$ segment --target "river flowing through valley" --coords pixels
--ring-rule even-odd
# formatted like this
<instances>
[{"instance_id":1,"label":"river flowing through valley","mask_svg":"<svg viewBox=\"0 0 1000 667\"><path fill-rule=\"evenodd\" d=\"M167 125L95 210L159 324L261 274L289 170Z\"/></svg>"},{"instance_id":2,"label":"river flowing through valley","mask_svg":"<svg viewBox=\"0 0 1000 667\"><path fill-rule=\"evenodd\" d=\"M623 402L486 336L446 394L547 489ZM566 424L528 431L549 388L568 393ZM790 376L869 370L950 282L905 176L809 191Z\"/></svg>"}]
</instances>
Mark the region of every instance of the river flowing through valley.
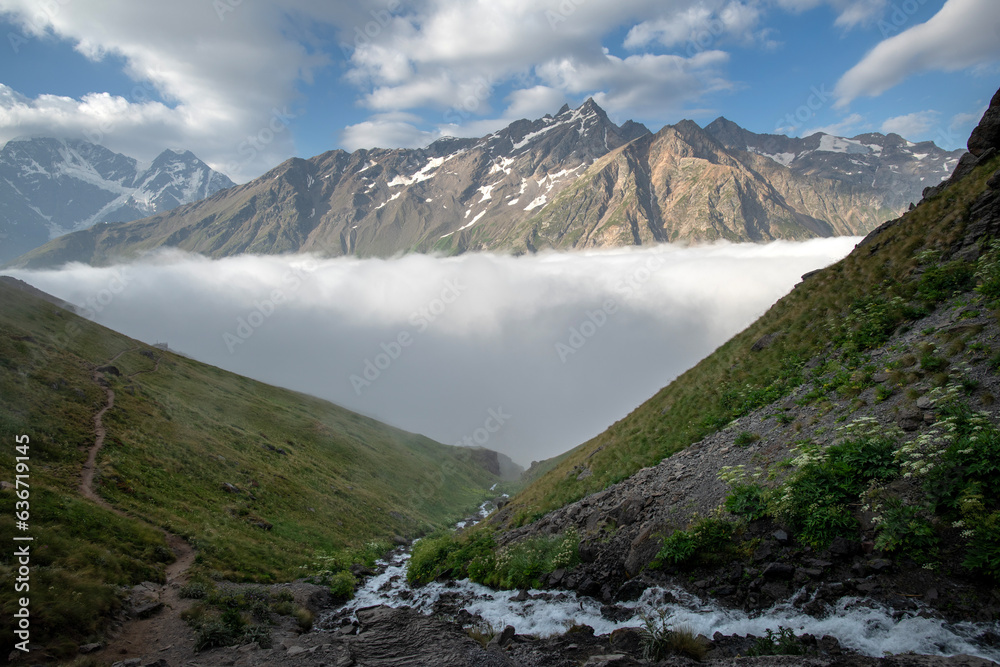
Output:
<instances>
[{"instance_id":1,"label":"river flowing through valley","mask_svg":"<svg viewBox=\"0 0 1000 667\"><path fill-rule=\"evenodd\" d=\"M764 636L767 629L790 628L797 634L828 635L836 638L842 647L870 656L907 653L947 656L964 654L1000 662L1000 646L990 645L983 637L1000 638L1000 623L950 623L911 612L900 612L863 598L844 597L822 617L809 616L800 610L795 597L756 615L723 607L678 588L648 588L638 600L606 605L593 598L562 590L497 591L468 580L437 582L411 588L406 579L411 549L399 548L377 563L377 573L362 584L351 601L321 618L320 627L334 627L352 617L357 610L372 606L409 607L425 614L442 614L464 624L499 629L512 625L518 634L541 636L561 635L574 625L589 625L599 636L624 627L642 627L645 617L660 619L672 627L682 626L710 638L715 634ZM484 503L479 516L486 516L489 506ZM461 609L475 618L474 623Z\"/></svg>"}]
</instances>

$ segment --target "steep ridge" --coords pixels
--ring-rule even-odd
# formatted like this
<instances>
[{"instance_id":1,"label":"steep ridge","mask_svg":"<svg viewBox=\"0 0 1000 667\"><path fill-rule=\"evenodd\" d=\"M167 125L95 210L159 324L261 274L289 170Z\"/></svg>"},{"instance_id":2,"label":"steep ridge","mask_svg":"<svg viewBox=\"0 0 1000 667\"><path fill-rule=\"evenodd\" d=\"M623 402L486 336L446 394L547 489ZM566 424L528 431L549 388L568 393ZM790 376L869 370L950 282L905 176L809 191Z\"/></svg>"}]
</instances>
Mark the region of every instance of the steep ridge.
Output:
<instances>
[{"instance_id":1,"label":"steep ridge","mask_svg":"<svg viewBox=\"0 0 1000 667\"><path fill-rule=\"evenodd\" d=\"M476 506L500 478L481 467L473 450L443 445L387 426L315 398L249 380L133 340L84 319L4 280L0 282L0 429L9 443L0 454L4 476L0 498L8 509L0 519L5 534L31 536L31 635L33 660L75 655L77 646L101 635L123 605L123 594L143 582L162 583L172 572L173 553L160 528L187 541L199 553L193 572L203 578L266 582L285 581L322 573L353 581L348 568L361 556L459 519ZM14 648L15 558L11 549L0 561L0 576L6 583L0 601L4 610L2 655ZM15 456L27 457L22 466L30 483L30 515L22 528L15 527ZM89 475L80 475L92 452ZM99 504L87 499L87 492L97 493Z\"/></svg>"},{"instance_id":2,"label":"steep ridge","mask_svg":"<svg viewBox=\"0 0 1000 667\"><path fill-rule=\"evenodd\" d=\"M453 254L471 251L529 252L548 247L563 249L722 239L749 241L865 233L918 199L924 185L936 185L947 173L939 167L957 162L959 152L948 153L930 145L926 156L904 140L896 151L881 148L899 139L875 134L866 140L879 151L852 140L825 135L787 141L805 142L790 166L758 154L742 144L734 148L688 120L653 133L631 120L618 127L592 99L575 109L567 107L535 121L521 120L480 139L443 138L424 149L333 151L305 160L294 157L256 180L170 212L122 225L106 225L58 239L12 263L20 267L54 266L70 260L104 264L167 245L215 257L243 253L267 254L304 251L326 255L387 256L411 251ZM867 151L862 157L879 178L864 178L845 147ZM904 182L880 177L901 170L914 177ZM824 163L824 169L803 166Z\"/></svg>"},{"instance_id":3,"label":"steep ridge","mask_svg":"<svg viewBox=\"0 0 1000 667\"><path fill-rule=\"evenodd\" d=\"M651 585L679 585L737 608L762 609L794 597L807 613L825 615L850 594L876 599L900 611L932 608L951 620L994 620L1000 608L997 468L1000 464L1000 424L994 402L1000 393L1000 157L996 131L1000 91L973 137L970 153L945 185L932 189L914 210L875 229L845 260L809 276L761 318L604 433L563 456L475 533L450 539L471 553L489 543L494 551L454 573L489 572L505 562L500 555L554 536L578 536L580 566L538 572L537 582L613 601L634 599ZM453 547L439 546L444 559Z\"/></svg>"},{"instance_id":4,"label":"steep ridge","mask_svg":"<svg viewBox=\"0 0 1000 667\"><path fill-rule=\"evenodd\" d=\"M819 133L803 138L791 138L780 135L757 134L744 129L721 116L704 129L727 149L758 155L788 168L797 175L836 180L845 185L877 193L888 208L897 209L914 201L913 194L951 174L963 151L945 151L929 141L914 143L896 134L867 133L848 138Z\"/></svg>"},{"instance_id":5,"label":"steep ridge","mask_svg":"<svg viewBox=\"0 0 1000 667\"><path fill-rule=\"evenodd\" d=\"M86 141L48 138L25 138L8 141L0 150L0 261L11 259L58 236L90 227L100 222L120 222L133 220L169 210L179 205L199 200L234 185L228 177L211 169L189 151L165 150L147 166L142 166L134 159Z\"/></svg>"}]
</instances>

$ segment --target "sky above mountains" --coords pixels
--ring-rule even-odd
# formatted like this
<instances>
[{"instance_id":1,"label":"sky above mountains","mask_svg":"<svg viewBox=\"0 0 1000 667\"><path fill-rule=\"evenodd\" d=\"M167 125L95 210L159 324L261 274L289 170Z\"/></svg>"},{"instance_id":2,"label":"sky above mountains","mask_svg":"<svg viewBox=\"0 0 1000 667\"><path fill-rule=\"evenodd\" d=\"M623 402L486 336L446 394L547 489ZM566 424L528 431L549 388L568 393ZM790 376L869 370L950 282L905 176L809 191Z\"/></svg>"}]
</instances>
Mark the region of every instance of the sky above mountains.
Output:
<instances>
[{"instance_id":1,"label":"sky above mountains","mask_svg":"<svg viewBox=\"0 0 1000 667\"><path fill-rule=\"evenodd\" d=\"M238 182L249 180L293 155L308 157L334 148L419 147L441 136L481 136L519 118L535 118L593 96L617 123L632 118L654 129L690 117L702 125L722 114L753 131L804 136L818 130L848 136L867 131L897 132L912 140L932 140L948 150L962 146L1000 82L1000 2L988 0L399 0L245 2L241 0L175 0L169 3L140 3L121 0L0 0L0 142L26 135L84 138L146 161L167 147L188 149Z\"/></svg>"}]
</instances>

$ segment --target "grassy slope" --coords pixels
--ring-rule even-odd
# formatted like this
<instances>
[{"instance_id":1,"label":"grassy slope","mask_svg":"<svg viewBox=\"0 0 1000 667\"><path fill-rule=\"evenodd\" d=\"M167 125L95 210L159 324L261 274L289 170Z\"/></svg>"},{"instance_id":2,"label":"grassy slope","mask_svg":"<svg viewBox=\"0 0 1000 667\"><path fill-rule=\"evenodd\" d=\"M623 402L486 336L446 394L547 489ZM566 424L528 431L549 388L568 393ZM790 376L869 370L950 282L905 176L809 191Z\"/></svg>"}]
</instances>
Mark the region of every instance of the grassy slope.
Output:
<instances>
[{"instance_id":1,"label":"grassy slope","mask_svg":"<svg viewBox=\"0 0 1000 667\"><path fill-rule=\"evenodd\" d=\"M829 343L831 324L839 324L859 299L884 293L890 284L905 297L912 294L916 284L910 278L919 264L916 256L925 249L941 249L963 234L968 207L985 188L985 181L1000 165L1000 158L995 158L965 178L919 206L877 237L877 243L859 248L843 260L804 281L753 324L606 431L571 451L557 466L515 497L502 516L517 526L618 481L699 440L743 414L778 399L802 383L801 366ZM772 332L781 336L762 351L751 351L752 344ZM593 474L578 481L578 473L588 467Z\"/></svg>"},{"instance_id":2,"label":"grassy slope","mask_svg":"<svg viewBox=\"0 0 1000 667\"><path fill-rule=\"evenodd\" d=\"M259 383L168 352L150 351L161 358L158 371L126 376L155 368L147 347L0 282L0 480L14 482L15 435L30 435L31 535L35 536L32 579L33 641L55 634L70 644L94 637L101 620L119 604L115 587L163 578L163 564L173 558L160 532L143 521L122 518L82 499L77 490L81 466L94 439L93 415L105 404L105 393L92 378L94 367L125 351L114 363L123 376L103 375L115 392L115 407L103 417L108 437L99 459L95 489L116 507L187 538L198 550L196 568L210 575L262 581L293 579L307 574L317 552L356 548L397 534L412 535L449 523L480 501L495 478L473 462L471 453L404 432L314 398ZM10 651L14 567L9 548L0 558L0 604L3 608L2 655ZM14 494L0 491L0 523L4 535L14 534ZM235 484L242 493L226 493L222 484Z\"/></svg>"}]
</instances>

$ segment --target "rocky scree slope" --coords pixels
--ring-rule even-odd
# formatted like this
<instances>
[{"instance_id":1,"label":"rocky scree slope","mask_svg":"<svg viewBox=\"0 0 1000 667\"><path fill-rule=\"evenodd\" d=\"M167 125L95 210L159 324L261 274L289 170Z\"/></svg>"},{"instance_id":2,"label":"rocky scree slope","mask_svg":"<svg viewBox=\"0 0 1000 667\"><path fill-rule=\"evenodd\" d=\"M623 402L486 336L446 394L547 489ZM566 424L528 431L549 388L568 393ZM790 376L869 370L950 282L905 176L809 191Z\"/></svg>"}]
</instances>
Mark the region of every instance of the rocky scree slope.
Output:
<instances>
[{"instance_id":1,"label":"rocky scree slope","mask_svg":"<svg viewBox=\"0 0 1000 667\"><path fill-rule=\"evenodd\" d=\"M907 214L878 228L843 261L809 276L758 321L602 435L578 448L491 518L499 545L510 545L528 537L579 532L581 565L569 571L557 570L544 579L549 586L570 588L607 600L634 599L648 586L672 582L738 607L762 609L802 588L801 601L816 614L850 593L881 599L900 611L922 604L956 620L993 620L1000 611L997 470L1000 466L1000 434L995 404L1000 391L1000 190L999 91L953 176Z\"/></svg>"},{"instance_id":2,"label":"rocky scree slope","mask_svg":"<svg viewBox=\"0 0 1000 667\"><path fill-rule=\"evenodd\" d=\"M817 134L802 146L790 166L740 147L733 149L689 120L653 133L639 123L614 124L592 99L575 109L565 107L538 120L521 120L479 139L444 138L423 149L334 150L306 160L293 158L255 180L191 205L125 225L103 226L61 238L15 261L14 266L39 268L76 260L101 265L167 245L215 257L244 253L269 254L303 251L327 255L387 256L412 251L452 254L481 250L527 252L543 249L609 247L682 240L751 241L865 233L918 199L923 184L936 185L959 156L930 146L920 147L881 134L852 140ZM865 169L902 175L895 179L861 177ZM826 159L824 170L799 167Z\"/></svg>"}]
</instances>

